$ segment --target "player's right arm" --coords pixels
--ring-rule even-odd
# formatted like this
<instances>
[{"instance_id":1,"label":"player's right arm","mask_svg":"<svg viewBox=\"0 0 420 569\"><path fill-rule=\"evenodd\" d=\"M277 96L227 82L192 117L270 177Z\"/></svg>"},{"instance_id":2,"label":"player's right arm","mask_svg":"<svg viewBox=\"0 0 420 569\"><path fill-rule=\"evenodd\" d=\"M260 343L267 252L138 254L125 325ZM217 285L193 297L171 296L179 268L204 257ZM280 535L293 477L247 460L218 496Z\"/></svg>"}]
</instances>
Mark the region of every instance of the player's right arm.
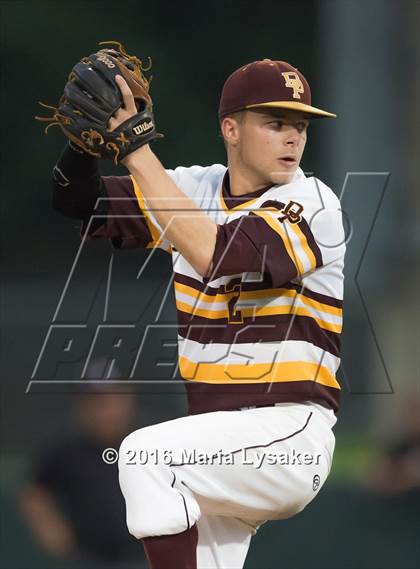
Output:
<instances>
[{"instance_id":1,"label":"player's right arm","mask_svg":"<svg viewBox=\"0 0 420 569\"><path fill-rule=\"evenodd\" d=\"M265 200L259 208L218 227L211 267L208 277L211 281L224 276L236 275L245 272L267 272L270 276L274 287L278 288L296 279L304 279L319 269L334 265L336 269L329 277L329 283L336 282L335 290L339 290L342 298L342 272L345 250L345 236L339 200L335 197L329 200L328 207L315 209L313 204L309 200L304 212L302 205L302 212L298 219L289 218L285 213L287 206L278 199ZM310 191L312 182L308 181L308 195ZM322 183L318 180L318 186Z\"/></svg>"},{"instance_id":2,"label":"player's right arm","mask_svg":"<svg viewBox=\"0 0 420 569\"><path fill-rule=\"evenodd\" d=\"M53 170L53 208L63 215L83 221L83 233L87 232L87 238L109 238L116 248L130 248L141 247L146 248L159 247L170 252L170 243L161 237L161 230L146 207L142 208L142 195L132 179L128 176L100 176L97 159L72 147L68 143Z\"/></svg>"}]
</instances>

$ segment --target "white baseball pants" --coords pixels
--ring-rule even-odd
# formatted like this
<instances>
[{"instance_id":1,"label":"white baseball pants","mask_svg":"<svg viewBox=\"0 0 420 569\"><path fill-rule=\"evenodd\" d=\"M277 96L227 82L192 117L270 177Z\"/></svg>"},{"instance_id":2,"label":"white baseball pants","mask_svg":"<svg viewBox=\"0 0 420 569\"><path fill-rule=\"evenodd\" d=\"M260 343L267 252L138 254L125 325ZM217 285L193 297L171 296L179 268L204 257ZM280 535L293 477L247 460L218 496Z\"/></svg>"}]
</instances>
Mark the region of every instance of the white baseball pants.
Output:
<instances>
[{"instance_id":1,"label":"white baseball pants","mask_svg":"<svg viewBox=\"0 0 420 569\"><path fill-rule=\"evenodd\" d=\"M335 441L332 429L336 421L334 412L316 403L282 403L275 406L234 411L223 411L190 416L136 430L123 440L119 456L119 473L121 489L125 499L129 532L138 539L151 536L177 534L196 524L198 529L197 565L198 569L240 569L244 563L252 535L264 521L287 518L299 512L314 498L325 481L330 471Z\"/></svg>"}]
</instances>

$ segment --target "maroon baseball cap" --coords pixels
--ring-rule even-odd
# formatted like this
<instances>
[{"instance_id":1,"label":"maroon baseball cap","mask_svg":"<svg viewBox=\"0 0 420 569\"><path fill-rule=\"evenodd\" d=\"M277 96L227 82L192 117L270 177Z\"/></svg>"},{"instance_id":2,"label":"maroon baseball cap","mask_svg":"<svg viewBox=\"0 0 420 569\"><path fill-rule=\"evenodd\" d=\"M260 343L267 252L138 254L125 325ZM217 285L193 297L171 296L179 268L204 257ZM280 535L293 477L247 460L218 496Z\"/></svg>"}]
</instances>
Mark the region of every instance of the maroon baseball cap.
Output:
<instances>
[{"instance_id":1,"label":"maroon baseball cap","mask_svg":"<svg viewBox=\"0 0 420 569\"><path fill-rule=\"evenodd\" d=\"M228 114L242 110L267 107L290 109L307 113L315 117L327 117L336 118L335 114L322 110L311 105L311 92L308 82L298 69L283 61L273 61L268 59L247 64L233 72L227 79L223 87L219 107L219 120Z\"/></svg>"}]
</instances>

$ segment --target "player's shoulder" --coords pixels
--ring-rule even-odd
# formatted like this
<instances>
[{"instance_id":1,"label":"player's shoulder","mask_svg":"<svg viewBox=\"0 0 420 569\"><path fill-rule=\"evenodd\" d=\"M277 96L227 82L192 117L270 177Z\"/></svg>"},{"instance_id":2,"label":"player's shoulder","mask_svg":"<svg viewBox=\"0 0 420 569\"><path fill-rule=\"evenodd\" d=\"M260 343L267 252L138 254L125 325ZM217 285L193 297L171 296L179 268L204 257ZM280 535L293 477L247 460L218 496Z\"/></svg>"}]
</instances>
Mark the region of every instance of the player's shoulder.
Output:
<instances>
[{"instance_id":1,"label":"player's shoulder","mask_svg":"<svg viewBox=\"0 0 420 569\"><path fill-rule=\"evenodd\" d=\"M286 204L291 201L301 204L307 212L309 211L313 213L322 209L340 209L340 202L337 196L331 188L318 178L311 176L306 176L301 169L298 169L294 178L289 184L273 186L271 189L264 193L259 200L259 206L263 206L265 201L270 200L284 204Z\"/></svg>"},{"instance_id":2,"label":"player's shoulder","mask_svg":"<svg viewBox=\"0 0 420 569\"><path fill-rule=\"evenodd\" d=\"M226 166L219 164L214 164L210 166L200 166L196 165L188 167L183 166L179 166L173 170L167 170L167 172L181 190L188 196L196 202L198 206L204 208L213 200L219 189L226 171Z\"/></svg>"},{"instance_id":3,"label":"player's shoulder","mask_svg":"<svg viewBox=\"0 0 420 569\"><path fill-rule=\"evenodd\" d=\"M204 181L212 183L218 183L223 177L226 171L226 166L217 163L212 165L206 166L195 165L189 166L179 166L172 170L167 170L168 173L174 178L177 183L181 184L186 181L192 181L199 184Z\"/></svg>"},{"instance_id":4,"label":"player's shoulder","mask_svg":"<svg viewBox=\"0 0 420 569\"><path fill-rule=\"evenodd\" d=\"M308 178L311 182L313 186L313 190L317 193L319 197L322 202L323 208L328 209L340 209L340 201L338 197L334 191L326 184L320 179L315 177Z\"/></svg>"}]
</instances>

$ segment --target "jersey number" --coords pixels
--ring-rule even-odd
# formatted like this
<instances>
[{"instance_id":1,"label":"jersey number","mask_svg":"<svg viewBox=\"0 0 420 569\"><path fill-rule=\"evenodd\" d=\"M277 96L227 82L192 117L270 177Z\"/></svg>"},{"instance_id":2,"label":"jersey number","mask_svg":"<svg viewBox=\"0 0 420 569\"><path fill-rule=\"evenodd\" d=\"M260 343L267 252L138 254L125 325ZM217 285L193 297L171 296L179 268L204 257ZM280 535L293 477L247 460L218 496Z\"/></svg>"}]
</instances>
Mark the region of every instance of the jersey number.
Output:
<instances>
[{"instance_id":1,"label":"jersey number","mask_svg":"<svg viewBox=\"0 0 420 569\"><path fill-rule=\"evenodd\" d=\"M231 297L227 303L229 315L228 319L229 323L239 324L243 323L243 319L242 312L236 309L236 304L239 299L241 292L241 288L242 282L237 279L234 279L225 285L225 293L233 293Z\"/></svg>"}]
</instances>

